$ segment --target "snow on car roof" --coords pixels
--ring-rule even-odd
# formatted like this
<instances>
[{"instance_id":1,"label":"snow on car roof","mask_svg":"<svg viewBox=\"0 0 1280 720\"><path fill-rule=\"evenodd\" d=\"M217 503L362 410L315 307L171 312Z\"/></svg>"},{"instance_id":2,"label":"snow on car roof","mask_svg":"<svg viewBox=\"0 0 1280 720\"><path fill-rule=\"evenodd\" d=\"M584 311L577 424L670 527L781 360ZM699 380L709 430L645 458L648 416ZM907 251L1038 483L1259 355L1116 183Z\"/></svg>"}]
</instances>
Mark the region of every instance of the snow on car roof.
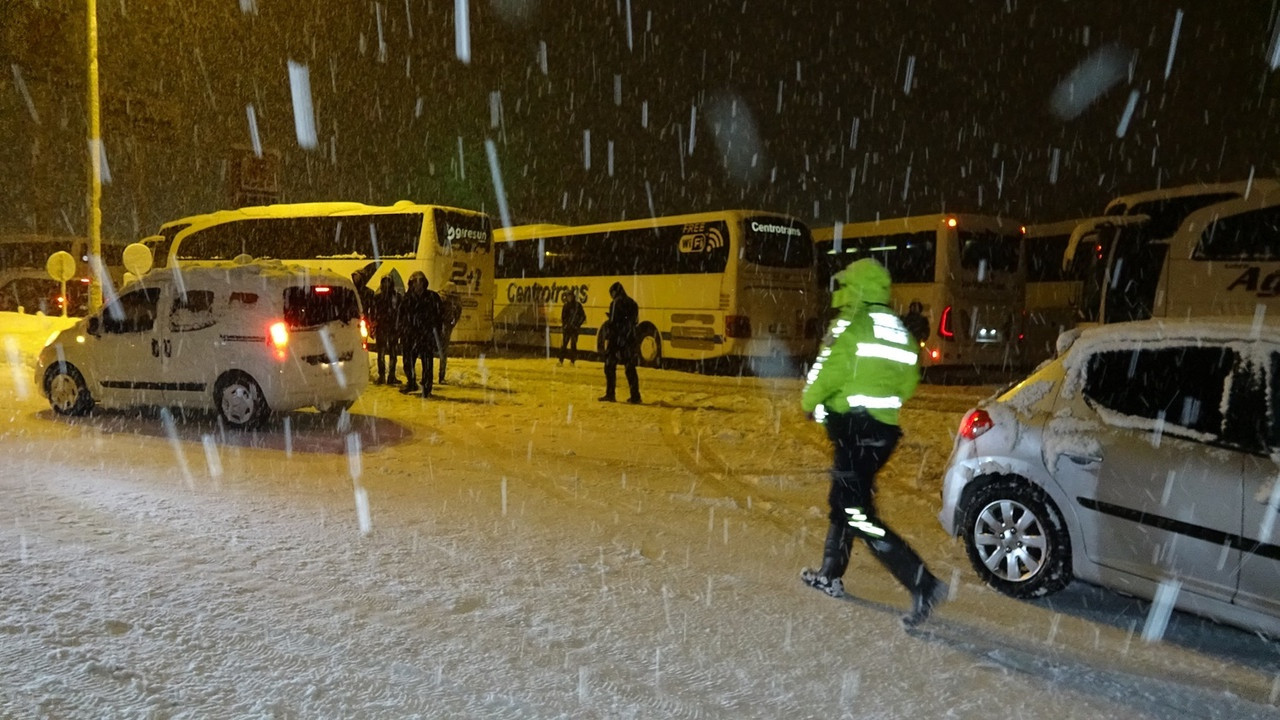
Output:
<instances>
[{"instance_id":1,"label":"snow on car roof","mask_svg":"<svg viewBox=\"0 0 1280 720\"><path fill-rule=\"evenodd\" d=\"M1280 320L1268 320L1262 312L1257 316L1219 316L1188 319L1156 319L1091 326L1083 329L1074 344L1086 343L1097 344L1118 342L1145 343L1168 341L1202 340L1206 342L1217 342L1260 339L1280 343Z\"/></svg>"},{"instance_id":2,"label":"snow on car roof","mask_svg":"<svg viewBox=\"0 0 1280 720\"><path fill-rule=\"evenodd\" d=\"M194 265L181 265L176 268L155 268L142 278L140 282L171 282L180 274L182 283L189 287L212 284L225 285L260 283L272 280L295 281L304 278L311 284L321 283L326 284L351 285L352 281L348 278L328 270L288 263L272 259L257 259L259 260L202 262Z\"/></svg>"}]
</instances>

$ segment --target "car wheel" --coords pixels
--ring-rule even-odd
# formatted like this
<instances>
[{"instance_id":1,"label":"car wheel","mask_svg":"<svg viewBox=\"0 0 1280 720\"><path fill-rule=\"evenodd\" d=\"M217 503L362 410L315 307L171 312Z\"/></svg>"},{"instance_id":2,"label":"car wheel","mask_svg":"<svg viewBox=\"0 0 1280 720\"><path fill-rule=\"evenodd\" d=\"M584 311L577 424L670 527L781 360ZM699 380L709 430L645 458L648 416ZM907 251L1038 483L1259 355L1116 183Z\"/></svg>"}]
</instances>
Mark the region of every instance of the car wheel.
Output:
<instances>
[{"instance_id":1,"label":"car wheel","mask_svg":"<svg viewBox=\"0 0 1280 720\"><path fill-rule=\"evenodd\" d=\"M51 407L57 414L67 416L77 416L85 414L93 407L94 403L81 373L73 366L64 362L58 362L51 366L45 376L45 388Z\"/></svg>"},{"instance_id":2,"label":"car wheel","mask_svg":"<svg viewBox=\"0 0 1280 720\"><path fill-rule=\"evenodd\" d=\"M1018 598L1041 597L1062 590L1071 580L1071 552L1068 533L1059 511L1043 491L1022 481L1007 478L995 481L977 490L969 500L963 523L965 545L971 564L988 585L1007 595Z\"/></svg>"},{"instance_id":3,"label":"car wheel","mask_svg":"<svg viewBox=\"0 0 1280 720\"><path fill-rule=\"evenodd\" d=\"M660 367L662 363L662 352L660 336L655 326L645 324L638 329L638 350L640 364L649 367Z\"/></svg>"},{"instance_id":4,"label":"car wheel","mask_svg":"<svg viewBox=\"0 0 1280 720\"><path fill-rule=\"evenodd\" d=\"M246 373L238 371L232 371L221 376L215 385L214 400L220 416L227 425L239 429L253 428L261 424L269 413L269 409L258 383Z\"/></svg>"}]
</instances>

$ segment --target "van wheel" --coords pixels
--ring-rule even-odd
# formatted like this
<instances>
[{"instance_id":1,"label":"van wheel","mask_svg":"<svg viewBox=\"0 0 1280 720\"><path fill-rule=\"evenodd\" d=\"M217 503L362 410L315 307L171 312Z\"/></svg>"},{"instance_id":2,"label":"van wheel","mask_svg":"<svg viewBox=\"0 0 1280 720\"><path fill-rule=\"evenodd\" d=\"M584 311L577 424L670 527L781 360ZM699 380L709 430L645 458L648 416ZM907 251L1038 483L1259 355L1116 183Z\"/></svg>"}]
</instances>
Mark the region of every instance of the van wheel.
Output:
<instances>
[{"instance_id":1,"label":"van wheel","mask_svg":"<svg viewBox=\"0 0 1280 720\"><path fill-rule=\"evenodd\" d=\"M259 386L253 378L241 371L231 371L221 376L215 385L214 394L215 405L224 422L231 427L238 429L246 429L255 427L261 424L270 412Z\"/></svg>"},{"instance_id":2,"label":"van wheel","mask_svg":"<svg viewBox=\"0 0 1280 720\"><path fill-rule=\"evenodd\" d=\"M638 328L638 350L640 364L649 367L659 368L662 363L662 352L660 336L656 328L648 323Z\"/></svg>"},{"instance_id":3,"label":"van wheel","mask_svg":"<svg viewBox=\"0 0 1280 720\"><path fill-rule=\"evenodd\" d=\"M1063 589L1072 580L1070 540L1060 512L1042 490L1014 478L1002 478L978 489L968 501L962 527L967 554L973 567L988 585L1002 593L1017 598L1043 597Z\"/></svg>"},{"instance_id":4,"label":"van wheel","mask_svg":"<svg viewBox=\"0 0 1280 720\"><path fill-rule=\"evenodd\" d=\"M64 362L57 362L46 371L44 380L45 388L51 407L57 414L67 416L78 416L86 414L94 405L94 401L80 372L73 366Z\"/></svg>"}]
</instances>

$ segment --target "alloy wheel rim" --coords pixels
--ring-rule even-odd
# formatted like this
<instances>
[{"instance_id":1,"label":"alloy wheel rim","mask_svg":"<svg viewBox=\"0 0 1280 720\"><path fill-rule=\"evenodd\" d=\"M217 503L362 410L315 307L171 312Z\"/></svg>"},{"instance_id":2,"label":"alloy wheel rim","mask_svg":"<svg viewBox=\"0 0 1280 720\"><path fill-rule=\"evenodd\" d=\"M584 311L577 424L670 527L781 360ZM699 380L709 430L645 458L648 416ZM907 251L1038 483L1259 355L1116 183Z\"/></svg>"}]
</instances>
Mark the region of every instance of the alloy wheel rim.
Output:
<instances>
[{"instance_id":1,"label":"alloy wheel rim","mask_svg":"<svg viewBox=\"0 0 1280 720\"><path fill-rule=\"evenodd\" d=\"M974 545L982 562L996 577L1009 582L1027 582L1038 575L1048 560L1049 544L1042 522L1030 508L1015 500L1001 499L989 503L978 515L973 528Z\"/></svg>"}]
</instances>

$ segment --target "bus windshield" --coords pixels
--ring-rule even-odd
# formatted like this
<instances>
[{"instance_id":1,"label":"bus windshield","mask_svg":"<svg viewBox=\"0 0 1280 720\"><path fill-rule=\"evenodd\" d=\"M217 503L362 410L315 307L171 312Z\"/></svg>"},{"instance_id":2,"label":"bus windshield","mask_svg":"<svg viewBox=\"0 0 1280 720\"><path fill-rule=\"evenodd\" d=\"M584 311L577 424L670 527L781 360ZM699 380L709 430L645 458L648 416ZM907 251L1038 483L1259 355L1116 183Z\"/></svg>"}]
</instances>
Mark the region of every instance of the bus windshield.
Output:
<instances>
[{"instance_id":1,"label":"bus windshield","mask_svg":"<svg viewBox=\"0 0 1280 720\"><path fill-rule=\"evenodd\" d=\"M742 258L746 262L770 267L803 268L813 266L813 241L808 228L798 221L781 219L774 217L750 218L745 224Z\"/></svg>"},{"instance_id":2,"label":"bus windshield","mask_svg":"<svg viewBox=\"0 0 1280 720\"><path fill-rule=\"evenodd\" d=\"M830 276L857 260L868 257L875 259L888 270L893 283L930 283L935 281L937 256L936 249L937 231L929 231L865 237L845 238L829 243L818 243L819 261L819 280L822 287L828 287Z\"/></svg>"},{"instance_id":3,"label":"bus windshield","mask_svg":"<svg viewBox=\"0 0 1280 720\"><path fill-rule=\"evenodd\" d=\"M985 267L986 272L1014 272L1018 269L1020 248L1022 241L1021 236L1016 234L1003 234L992 231L959 230L957 234L960 244L960 254L961 266L964 270L981 271Z\"/></svg>"}]
</instances>

